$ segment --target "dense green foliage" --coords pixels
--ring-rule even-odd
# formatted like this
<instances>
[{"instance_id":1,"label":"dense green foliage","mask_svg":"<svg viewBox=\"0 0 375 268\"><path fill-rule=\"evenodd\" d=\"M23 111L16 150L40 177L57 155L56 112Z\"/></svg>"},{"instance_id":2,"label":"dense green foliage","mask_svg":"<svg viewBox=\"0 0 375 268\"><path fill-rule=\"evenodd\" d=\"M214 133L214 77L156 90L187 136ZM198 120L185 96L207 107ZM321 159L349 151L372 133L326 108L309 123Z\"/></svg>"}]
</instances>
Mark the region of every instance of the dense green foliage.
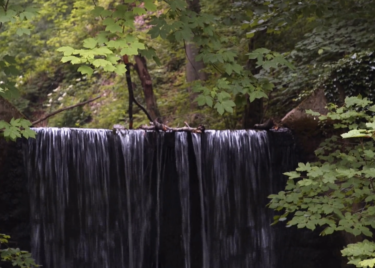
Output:
<instances>
[{"instance_id":1,"label":"dense green foliage","mask_svg":"<svg viewBox=\"0 0 375 268\"><path fill-rule=\"evenodd\" d=\"M256 52L243 51L247 44L246 30L241 28L243 19L252 6L245 3L238 6L219 1L201 1L202 11L198 13L188 9L185 1L158 2L150 1L141 2L129 1L122 3L114 1L99 1L88 4L84 1L49 1L47 5L40 1L33 1L38 13L28 26L31 33L28 42L23 43L14 34L17 25L10 25L8 30L1 33L5 42L18 44L12 51L16 56L17 67L23 69L23 75L12 79L24 97L13 101L24 113L30 117L89 99L93 95L103 91L106 98L88 108L72 113L73 117L67 120L66 115L60 115L50 120L50 125L108 127L125 119L127 108L127 95L124 78L125 67L119 60L122 55L143 55L150 59L148 63L162 114L168 123L178 125L196 118L210 127L223 128L233 114L241 113L246 99L266 98L273 88L268 79L255 77L247 67L247 61L254 59L258 66L267 69L285 65L291 67L280 54L267 49ZM202 60L205 65L203 72L207 74L208 80L194 82L192 86L185 82L183 70L185 58L184 45L189 42L199 45L201 51L195 60ZM197 104L212 107L224 117L219 117L207 109L192 106L185 100L198 97ZM137 113L137 124L147 123L146 117L141 113ZM78 74L72 67L59 63L62 55L62 62L70 62L78 65ZM58 96L51 91L58 88L68 94ZM135 95L138 100L143 99L138 90ZM220 14L221 9L216 8L220 5L227 11ZM9 48L4 46L3 51L8 52ZM35 103L43 103L43 108Z\"/></svg>"},{"instance_id":2,"label":"dense green foliage","mask_svg":"<svg viewBox=\"0 0 375 268\"><path fill-rule=\"evenodd\" d=\"M26 34L30 34L30 30L23 27L22 21L30 19L35 16L35 10L30 7L16 4L9 5L9 1L0 1L0 30L5 24L10 23L17 26L16 35L21 36ZM16 92L14 85L11 81L12 76L19 74L15 61L15 56L10 51L0 54L0 77L1 81L0 86L0 97L6 95L10 95ZM2 136L9 140L15 140L21 137L35 137L35 132L31 131L29 127L31 125L29 121L24 119L12 119L9 123L2 120L0 120L0 137Z\"/></svg>"},{"instance_id":3,"label":"dense green foliage","mask_svg":"<svg viewBox=\"0 0 375 268\"><path fill-rule=\"evenodd\" d=\"M13 266L16 266L22 268L33 268L40 267L40 265L36 265L29 252L23 251L17 248L7 248L3 249L0 249L0 260L11 262ZM7 244L10 237L10 236L2 234L0 234L0 245L3 244Z\"/></svg>"},{"instance_id":4,"label":"dense green foliage","mask_svg":"<svg viewBox=\"0 0 375 268\"><path fill-rule=\"evenodd\" d=\"M115 123L126 120L127 94L124 76L125 67L120 60L121 55L146 55L161 113L165 120L171 124L178 125L196 118L211 128L240 127L240 119L247 99L270 98L265 107L270 116L280 117L293 106L293 100L299 100L318 87L328 88L327 95L330 100L337 101L337 84L331 84L345 62L352 61L351 78L336 78L344 89L355 78L364 85L371 87L371 83L364 82L365 75L354 77L354 73L362 72L364 68L371 72L365 59L358 67L358 60L352 60L354 53L370 50L374 47L373 8L372 1L309 1L246 1L233 3L225 1L199 1L202 10L198 13L187 8L186 1L128 1L122 2L103 0L88 3L82 1L34 1L32 5L18 0L29 10L38 12L26 17L31 20L9 24L0 34L4 45L0 48L3 55L12 55L13 69L22 71L22 75L5 75L10 85L15 84L23 97L12 100L26 115L32 118L88 99L101 93L105 96L100 102L62 114L49 120L50 125L63 126L109 127ZM184 46L193 41L201 50L196 59L203 61L206 80L193 82L192 86L185 82L184 64L187 60ZM136 109L136 126L147 122L147 118ZM137 86L136 98L143 103L142 93ZM223 116L219 117L205 107L212 107ZM187 98L196 100L198 107L186 102ZM77 66L61 64L61 56L63 62L71 62ZM295 69L286 61L283 56L294 63ZM53 90L58 88L64 93L56 94ZM8 57L2 61L8 65ZM135 84L140 84L136 77Z\"/></svg>"},{"instance_id":5,"label":"dense green foliage","mask_svg":"<svg viewBox=\"0 0 375 268\"><path fill-rule=\"evenodd\" d=\"M33 137L35 138L35 132L30 129L30 127L31 123L27 120L18 118L19 119L13 119L8 123L2 120L0 122L0 130L3 132L1 133L5 138L5 139L14 141L18 138L21 138L22 136L26 138Z\"/></svg>"},{"instance_id":6,"label":"dense green foliage","mask_svg":"<svg viewBox=\"0 0 375 268\"><path fill-rule=\"evenodd\" d=\"M283 210L285 214L275 217L276 222L287 220L287 226L295 225L299 228L307 228L313 230L319 227L323 227L320 235L329 235L336 231L344 231L355 236L361 235L372 238L375 225L375 190L374 186L375 174L375 149L374 145L375 131L375 105L366 98L347 97L344 106L330 105L330 111L326 116L311 112L313 116L318 116L322 122L332 122L336 132L340 133L340 128L349 132L341 134L341 136L333 135L322 143L316 153L318 160L313 163L300 163L296 171L284 173L289 177L285 191L270 196L271 200L269 207L278 211ZM360 267L374 266L374 260L365 260L374 256L375 243L366 240L365 242L354 244L343 250L343 254L349 257L350 262ZM366 247L366 251L360 250ZM343 140L350 137L350 140Z\"/></svg>"}]
</instances>

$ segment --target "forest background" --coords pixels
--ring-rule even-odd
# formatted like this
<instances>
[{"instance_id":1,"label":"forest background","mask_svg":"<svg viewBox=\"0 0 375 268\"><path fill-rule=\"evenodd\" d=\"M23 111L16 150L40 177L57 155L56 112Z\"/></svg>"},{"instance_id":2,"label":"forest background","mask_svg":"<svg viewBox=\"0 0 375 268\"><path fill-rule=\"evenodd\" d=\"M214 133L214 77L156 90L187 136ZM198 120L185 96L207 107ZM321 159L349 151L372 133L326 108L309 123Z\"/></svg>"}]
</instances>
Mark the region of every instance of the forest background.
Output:
<instances>
[{"instance_id":1,"label":"forest background","mask_svg":"<svg viewBox=\"0 0 375 268\"><path fill-rule=\"evenodd\" d=\"M373 179L375 175L374 152L372 139L375 126L373 118L374 83L375 1L355 0L320 1L268 0L237 1L205 0L137 1L133 0L117 1L102 0L48 1L0 0L0 94L18 108L31 122L62 108L102 96L89 104L65 111L39 124L44 126L110 128L115 124L130 124L128 113L133 97L129 95L126 71L131 74L134 98L144 106L152 118L172 126L204 124L206 128L221 129L251 128L271 117L277 121L315 90L324 89L327 100L332 103L328 116L312 114L328 124L322 125L323 133L330 140L319 147L317 162L301 164L295 172L290 172L286 191L272 196L270 207L284 212L274 220L311 229L322 228L322 236L337 231L345 231L358 237L358 242L347 247L343 252L357 267L373 267L375 263L375 248L372 231L375 226L375 216ZM13 139L22 134L27 137L32 136L27 121L18 119L10 122L0 121L0 127L4 136ZM139 108L134 106L134 127L149 123L150 119ZM352 138L352 143L343 142L341 138Z\"/></svg>"}]
</instances>

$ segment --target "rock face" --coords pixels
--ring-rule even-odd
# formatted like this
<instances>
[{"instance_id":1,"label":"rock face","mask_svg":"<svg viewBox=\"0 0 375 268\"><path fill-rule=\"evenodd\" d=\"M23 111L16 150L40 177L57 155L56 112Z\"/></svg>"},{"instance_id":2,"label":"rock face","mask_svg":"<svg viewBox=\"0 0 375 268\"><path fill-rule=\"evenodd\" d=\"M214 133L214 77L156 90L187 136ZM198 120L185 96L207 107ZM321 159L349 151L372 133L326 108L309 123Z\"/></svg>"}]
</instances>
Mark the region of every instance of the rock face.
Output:
<instances>
[{"instance_id":1,"label":"rock face","mask_svg":"<svg viewBox=\"0 0 375 268\"><path fill-rule=\"evenodd\" d=\"M288 113L282 120L283 125L284 125L291 129L295 131L302 130L314 130L318 126L318 122L313 116L306 114L306 110L310 109L314 111L318 112L322 114L326 114L328 110L326 109L327 101L324 94L324 91L321 89L316 91L310 96L295 108Z\"/></svg>"},{"instance_id":2,"label":"rock face","mask_svg":"<svg viewBox=\"0 0 375 268\"><path fill-rule=\"evenodd\" d=\"M312 110L319 113L323 114L327 114L328 110L326 109L327 101L325 97L323 89L319 89L301 103L295 108L288 113L281 121L282 124L287 127L293 131L296 138L302 149L302 155L306 156L307 161L311 160L315 157L313 153L321 141L321 133L318 124L319 121L311 115L306 114L306 110Z\"/></svg>"}]
</instances>

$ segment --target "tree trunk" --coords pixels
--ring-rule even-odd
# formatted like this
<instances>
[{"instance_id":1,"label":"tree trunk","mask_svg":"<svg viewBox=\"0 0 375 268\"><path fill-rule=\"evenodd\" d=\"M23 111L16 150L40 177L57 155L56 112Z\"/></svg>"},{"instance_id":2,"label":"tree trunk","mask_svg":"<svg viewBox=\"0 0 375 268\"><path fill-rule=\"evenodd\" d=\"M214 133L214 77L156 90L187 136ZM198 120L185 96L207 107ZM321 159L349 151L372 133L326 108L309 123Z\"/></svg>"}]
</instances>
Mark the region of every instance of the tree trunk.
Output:
<instances>
[{"instance_id":1,"label":"tree trunk","mask_svg":"<svg viewBox=\"0 0 375 268\"><path fill-rule=\"evenodd\" d=\"M148 112L154 121L156 118L160 118L160 113L157 105L155 96L153 91L153 87L151 77L148 71L147 66L146 60L143 56L137 55L138 56L134 56L135 63L136 63L134 67L137 72L142 85L143 90L147 109Z\"/></svg>"},{"instance_id":2,"label":"tree trunk","mask_svg":"<svg viewBox=\"0 0 375 268\"><path fill-rule=\"evenodd\" d=\"M202 61L196 61L195 59L198 54L199 54L200 50L200 48L195 45L192 41L187 41L185 45L186 57L187 62L186 63L186 81L189 83L198 80L206 80L206 76L204 72L200 71L204 68L204 65ZM199 14L200 12L200 1L198 0L186 0L188 7L188 9L195 12Z\"/></svg>"},{"instance_id":3,"label":"tree trunk","mask_svg":"<svg viewBox=\"0 0 375 268\"><path fill-rule=\"evenodd\" d=\"M250 128L254 128L254 125L257 124L262 123L261 121L263 117L263 99L256 99L252 102L250 102L249 97L250 96L245 96L247 97L247 101L244 112L243 117L243 128L248 129ZM261 37L266 34L266 30L258 32L257 32L254 37L250 40L248 47L249 48L249 52L252 52L255 48L256 50L256 41ZM247 69L250 70L253 75L258 73L260 71L256 68L255 61L253 60L248 60L247 65Z\"/></svg>"},{"instance_id":4,"label":"tree trunk","mask_svg":"<svg viewBox=\"0 0 375 268\"><path fill-rule=\"evenodd\" d=\"M256 99L252 102L250 102L249 98L247 98L247 102L245 108L243 116L243 128L246 129L253 129L255 125L261 123L261 121L263 117L263 99Z\"/></svg>"},{"instance_id":5,"label":"tree trunk","mask_svg":"<svg viewBox=\"0 0 375 268\"><path fill-rule=\"evenodd\" d=\"M202 80L202 81L206 79L206 77L205 73L201 71L204 67L204 65L202 61L197 61L196 62L195 57L199 54L200 50L194 43L188 42L187 42L185 46L187 62L186 65L186 81L188 82L192 82L196 80Z\"/></svg>"}]
</instances>

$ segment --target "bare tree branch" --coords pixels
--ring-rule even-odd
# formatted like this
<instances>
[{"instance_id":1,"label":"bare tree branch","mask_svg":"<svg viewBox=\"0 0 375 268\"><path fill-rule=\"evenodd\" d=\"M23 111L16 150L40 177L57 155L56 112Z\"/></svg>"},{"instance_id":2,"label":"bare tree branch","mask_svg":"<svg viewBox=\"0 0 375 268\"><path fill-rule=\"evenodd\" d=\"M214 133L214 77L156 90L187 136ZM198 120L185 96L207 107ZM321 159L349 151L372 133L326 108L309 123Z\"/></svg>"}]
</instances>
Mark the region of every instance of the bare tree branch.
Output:
<instances>
[{"instance_id":1,"label":"bare tree branch","mask_svg":"<svg viewBox=\"0 0 375 268\"><path fill-rule=\"evenodd\" d=\"M101 95L99 96L94 98L77 104L63 108L49 114L48 114L42 118L35 121L31 123L32 125L33 126L59 113L76 107L85 105L86 104L94 101L100 98L101 96Z\"/></svg>"}]
</instances>

